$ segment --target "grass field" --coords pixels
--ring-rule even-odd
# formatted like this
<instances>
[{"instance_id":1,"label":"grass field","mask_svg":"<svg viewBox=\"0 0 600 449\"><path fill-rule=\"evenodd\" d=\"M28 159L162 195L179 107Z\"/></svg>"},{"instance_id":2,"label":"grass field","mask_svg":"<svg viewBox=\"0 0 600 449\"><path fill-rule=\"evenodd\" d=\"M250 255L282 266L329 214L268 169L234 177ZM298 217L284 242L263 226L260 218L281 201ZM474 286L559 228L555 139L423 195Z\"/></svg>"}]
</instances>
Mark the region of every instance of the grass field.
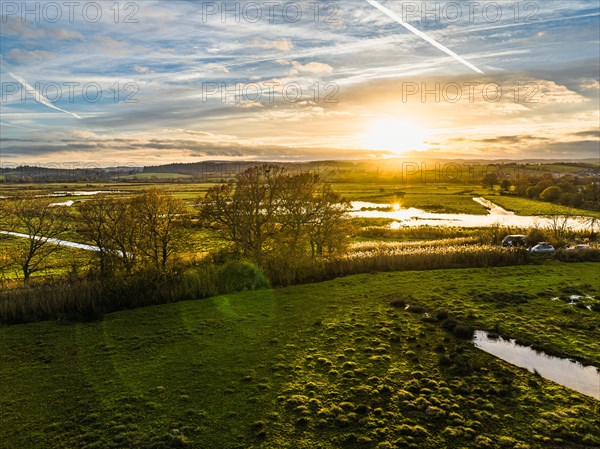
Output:
<instances>
[{"instance_id":1,"label":"grass field","mask_svg":"<svg viewBox=\"0 0 600 449\"><path fill-rule=\"evenodd\" d=\"M56 251L42 261L39 267L41 269L32 274L32 278L43 278L50 279L64 276L70 271L76 271L80 273L89 268L91 259L93 255L90 251L67 247L58 247ZM0 267L9 257L9 255L22 248L20 244L27 243L25 239L10 236L0 235L0 248L2 248L2 254L0 254ZM12 269L3 270L0 274L0 286L2 281L22 279L23 275L19 266L13 264ZM66 239L71 236L65 235Z\"/></svg>"},{"instance_id":2,"label":"grass field","mask_svg":"<svg viewBox=\"0 0 600 449\"><path fill-rule=\"evenodd\" d=\"M563 173L561 174L568 173L572 174L575 173L579 173L587 169L576 165L554 164L544 164L539 167L543 170L557 173ZM594 167L599 168L600 164L594 164L590 163L588 167Z\"/></svg>"},{"instance_id":3,"label":"grass field","mask_svg":"<svg viewBox=\"0 0 600 449\"><path fill-rule=\"evenodd\" d=\"M328 282L274 290L264 290L115 313L100 322L73 324L51 322L2 327L0 402L2 417L0 439L6 448L294 448L373 447L458 448L557 448L598 447L600 443L599 403L490 356L448 333L425 315L390 306L391 301L406 301L415 312L445 308L450 316L483 329L496 330L566 356L600 363L598 313L574 307L550 298L577 292L599 296L598 265L587 263L504 268L391 273L351 276Z\"/></svg>"},{"instance_id":4,"label":"grass field","mask_svg":"<svg viewBox=\"0 0 600 449\"><path fill-rule=\"evenodd\" d=\"M121 179L150 180L154 179L161 180L171 180L178 179L183 180L192 178L192 176L190 175L174 173L159 173L143 172L130 175L125 175L120 177Z\"/></svg>"},{"instance_id":5,"label":"grass field","mask_svg":"<svg viewBox=\"0 0 600 449\"><path fill-rule=\"evenodd\" d=\"M506 209L514 211L519 215L545 215L559 213L568 213L579 215L600 217L600 213L578 209L572 209L562 206L524 198L504 196L485 188L471 184L445 184L437 183L423 184L391 183L387 182L377 183L363 183L339 182L333 184L334 189L349 201L362 201L378 203L396 203L405 208L412 207L435 213L460 213L480 215L488 214L486 208L474 201L474 197L482 196ZM0 186L0 195L9 195L22 190L32 191L41 195L58 191L95 190L121 192L114 194L124 196L153 187L158 187L191 204L195 203L214 183L190 183L186 182L170 184L166 182L154 183L148 177L148 182L142 182L147 174L136 174L131 177L141 177L137 183L130 182L83 184L17 184ZM56 198L56 203L70 200L79 201L86 200L85 196L65 196ZM169 180L175 177L185 180L186 175L166 174L157 174L158 179Z\"/></svg>"},{"instance_id":6,"label":"grass field","mask_svg":"<svg viewBox=\"0 0 600 449\"><path fill-rule=\"evenodd\" d=\"M470 185L457 185L453 184L445 185L432 184L418 185L396 184L368 184L338 183L333 186L348 199L352 201L362 201L378 203L396 203L405 208L415 207L429 212L448 213L487 214L487 210L481 205L473 201L473 197L479 196L487 190Z\"/></svg>"},{"instance_id":7,"label":"grass field","mask_svg":"<svg viewBox=\"0 0 600 449\"><path fill-rule=\"evenodd\" d=\"M596 212L588 210L578 209L540 201L520 197L493 195L484 195L485 198L497 204L505 209L513 211L519 215L549 215L562 214L586 216L600 218L600 212Z\"/></svg>"}]
</instances>

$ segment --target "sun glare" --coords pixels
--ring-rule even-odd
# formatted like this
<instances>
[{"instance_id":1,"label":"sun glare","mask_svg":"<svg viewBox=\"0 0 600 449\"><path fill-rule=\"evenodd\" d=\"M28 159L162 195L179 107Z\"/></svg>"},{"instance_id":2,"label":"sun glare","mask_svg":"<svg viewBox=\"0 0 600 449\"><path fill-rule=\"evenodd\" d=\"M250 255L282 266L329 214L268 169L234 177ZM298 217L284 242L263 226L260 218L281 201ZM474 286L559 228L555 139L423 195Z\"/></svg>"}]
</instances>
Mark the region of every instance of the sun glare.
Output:
<instances>
[{"instance_id":1,"label":"sun glare","mask_svg":"<svg viewBox=\"0 0 600 449\"><path fill-rule=\"evenodd\" d=\"M425 129L416 122L398 119L383 119L371 122L362 139L365 147L372 150L378 150L389 151L398 154L413 150L421 150L426 148L425 141L428 137Z\"/></svg>"}]
</instances>

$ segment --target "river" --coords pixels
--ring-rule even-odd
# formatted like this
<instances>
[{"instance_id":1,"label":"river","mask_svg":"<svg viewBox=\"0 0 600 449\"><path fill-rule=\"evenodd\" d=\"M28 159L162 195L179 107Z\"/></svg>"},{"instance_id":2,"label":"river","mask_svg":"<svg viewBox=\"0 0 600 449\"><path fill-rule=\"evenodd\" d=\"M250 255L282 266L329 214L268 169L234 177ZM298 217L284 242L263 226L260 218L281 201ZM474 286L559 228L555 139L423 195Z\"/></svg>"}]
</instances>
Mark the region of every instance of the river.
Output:
<instances>
[{"instance_id":1,"label":"river","mask_svg":"<svg viewBox=\"0 0 600 449\"><path fill-rule=\"evenodd\" d=\"M365 218L386 218L394 220L390 228L397 228L405 226L421 226L425 225L432 226L461 227L489 227L498 225L507 227L524 228L546 228L553 225L552 218L541 216L520 216L511 211L508 211L484 198L473 198L473 200L481 204L489 210L487 215L433 213L415 208L402 208L388 204L383 204L364 202L352 202L351 216ZM567 219L566 228L574 230L588 229L592 224L589 217L574 216Z\"/></svg>"}]
</instances>

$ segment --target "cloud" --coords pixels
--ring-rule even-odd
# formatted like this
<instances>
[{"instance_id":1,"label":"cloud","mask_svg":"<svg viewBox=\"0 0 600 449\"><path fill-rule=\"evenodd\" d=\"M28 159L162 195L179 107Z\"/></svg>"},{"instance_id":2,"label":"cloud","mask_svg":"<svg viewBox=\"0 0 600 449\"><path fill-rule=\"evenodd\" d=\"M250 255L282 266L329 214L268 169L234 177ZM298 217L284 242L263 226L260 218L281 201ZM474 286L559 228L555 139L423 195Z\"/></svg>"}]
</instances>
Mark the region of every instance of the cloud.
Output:
<instances>
[{"instance_id":1,"label":"cloud","mask_svg":"<svg viewBox=\"0 0 600 449\"><path fill-rule=\"evenodd\" d=\"M528 88L525 84L522 91L526 95L531 95L531 97L536 103L553 104L573 104L587 102L588 100L577 92L570 90L567 86L558 84L554 81L548 80L535 80L528 84L535 87Z\"/></svg>"},{"instance_id":2,"label":"cloud","mask_svg":"<svg viewBox=\"0 0 600 449\"><path fill-rule=\"evenodd\" d=\"M291 40L287 39L268 40L262 39L255 39L251 41L251 45L253 45L265 49L274 49L282 51L288 51L293 50L294 46Z\"/></svg>"},{"instance_id":3,"label":"cloud","mask_svg":"<svg viewBox=\"0 0 600 449\"><path fill-rule=\"evenodd\" d=\"M131 45L128 41L120 40L104 35L95 36L95 39L100 46L96 48L103 54L113 56L139 55L148 53L152 51L150 48L139 45Z\"/></svg>"},{"instance_id":4,"label":"cloud","mask_svg":"<svg viewBox=\"0 0 600 449\"><path fill-rule=\"evenodd\" d=\"M583 90L590 90L595 91L600 90L600 81L596 79L588 79L584 81L578 86Z\"/></svg>"},{"instance_id":5,"label":"cloud","mask_svg":"<svg viewBox=\"0 0 600 449\"><path fill-rule=\"evenodd\" d=\"M225 66L215 63L210 63L205 66L207 70L215 72L224 73L229 73L229 71Z\"/></svg>"},{"instance_id":6,"label":"cloud","mask_svg":"<svg viewBox=\"0 0 600 449\"><path fill-rule=\"evenodd\" d=\"M290 75L295 75L300 73L321 74L328 74L333 72L333 67L327 64L318 62L310 62L304 65L295 61L290 64L292 64L292 68L290 71Z\"/></svg>"},{"instance_id":7,"label":"cloud","mask_svg":"<svg viewBox=\"0 0 600 449\"><path fill-rule=\"evenodd\" d=\"M11 59L17 62L23 63L34 62L50 58L54 55L52 52L40 50L34 50L30 51L16 48L8 52L7 56Z\"/></svg>"},{"instance_id":8,"label":"cloud","mask_svg":"<svg viewBox=\"0 0 600 449\"><path fill-rule=\"evenodd\" d=\"M150 68L145 66L134 65L133 68L134 71L141 74L146 74L151 72Z\"/></svg>"},{"instance_id":9,"label":"cloud","mask_svg":"<svg viewBox=\"0 0 600 449\"><path fill-rule=\"evenodd\" d=\"M240 102L236 104L236 107L244 109L251 109L264 108L264 106L262 103L254 101L240 101Z\"/></svg>"},{"instance_id":10,"label":"cloud","mask_svg":"<svg viewBox=\"0 0 600 449\"><path fill-rule=\"evenodd\" d=\"M0 19L2 23L2 31L3 35L19 36L19 38L27 40L52 39L64 41L75 40L83 40L83 35L77 31L60 28L48 28L38 22L32 25L32 21L26 22L28 21L17 20L12 17L0 16Z\"/></svg>"},{"instance_id":11,"label":"cloud","mask_svg":"<svg viewBox=\"0 0 600 449\"><path fill-rule=\"evenodd\" d=\"M97 140L91 139L83 141L69 140L60 145L56 144L43 144L32 142L25 146L5 146L2 152L8 156L34 157L39 160L59 154L65 157L87 162L97 161L98 155L110 154L111 157L133 162L137 161L146 166L152 159L159 163L180 162L182 157L192 158L254 160L310 160L341 159L366 157L367 153L363 150L327 147L304 147L292 145L270 144L259 141L225 140L213 135L208 139L166 139L162 138L144 139L105 139ZM380 156L386 152L377 152Z\"/></svg>"},{"instance_id":12,"label":"cloud","mask_svg":"<svg viewBox=\"0 0 600 449\"><path fill-rule=\"evenodd\" d=\"M58 28L60 29L49 29L45 31L46 35L54 38L60 40L83 40L83 35L79 32Z\"/></svg>"},{"instance_id":13,"label":"cloud","mask_svg":"<svg viewBox=\"0 0 600 449\"><path fill-rule=\"evenodd\" d=\"M586 138L591 138L600 139L600 130L594 129L595 130L590 130L582 131L570 134L573 135L571 136Z\"/></svg>"},{"instance_id":14,"label":"cloud","mask_svg":"<svg viewBox=\"0 0 600 449\"><path fill-rule=\"evenodd\" d=\"M203 23L194 2L156 2L143 2L138 25L113 24L111 19L93 25L80 19L53 24L15 21L11 16L2 26L1 53L15 68L10 70L37 87L34 81L99 83L106 95L97 103L82 102L80 94L71 105L64 99L56 104L86 117L83 123L33 104L6 103L2 109L2 137L21 139L29 135L42 142L31 142L32 146L48 146L47 157L76 159L78 145L93 158L112 158L114 154L169 158L181 160L205 149L216 157L236 151L249 159L263 154L289 158L308 156L300 147L352 148L373 121L382 118L413 119L430 131L426 140L438 143L440 153L465 151L485 155L544 153L543 145L562 142L567 152L569 142L597 141L597 134L591 133L600 119L598 109L598 13L586 3L574 1L540 3L539 22L514 25L509 13L493 24L466 20L453 25L431 22L415 26L488 72L485 76L471 73L415 34L408 32L366 2L349 2L334 16L342 25L329 25L325 10L318 24L308 16L296 24L276 23ZM252 81L266 85L271 80L277 83L274 102L267 101L265 90L260 101L224 103L218 94L206 101L201 100L202 83L227 80L230 87ZM402 82L428 83L476 82L475 101L468 101L468 88L463 87L463 99L457 104L416 95L402 102ZM118 81L120 89L135 79L139 85L138 104L114 103L111 88ZM514 102L511 86L537 82L536 103ZM282 85L292 82L302 85L302 101L293 105L281 99ZM498 103L482 99L482 85L497 81L505 90ZM336 105L323 101L330 91L317 91L312 86L324 79L339 86ZM26 142L15 141L10 144L25 153L30 150ZM380 2L397 12L400 5L390 0ZM160 148L142 149L144 145L160 144ZM448 139L464 137L462 144ZM576 144L572 154L583 144ZM181 129L167 133L164 129Z\"/></svg>"},{"instance_id":15,"label":"cloud","mask_svg":"<svg viewBox=\"0 0 600 449\"><path fill-rule=\"evenodd\" d=\"M93 132L85 130L76 130L71 133L72 138L76 140L100 139L99 135Z\"/></svg>"},{"instance_id":16,"label":"cloud","mask_svg":"<svg viewBox=\"0 0 600 449\"><path fill-rule=\"evenodd\" d=\"M548 140L548 138L528 135L514 135L510 136L499 136L490 138L478 139L474 139L470 142L479 143L507 144L515 144L524 143L532 141L543 141ZM468 141L468 139L462 139L459 141Z\"/></svg>"},{"instance_id":17,"label":"cloud","mask_svg":"<svg viewBox=\"0 0 600 449\"><path fill-rule=\"evenodd\" d=\"M466 60L465 59L419 30L406 22L399 16L392 11L385 7L375 0L367 0L367 2L381 11L404 27L424 40L453 58L477 73L483 74L484 72L471 63Z\"/></svg>"}]
</instances>

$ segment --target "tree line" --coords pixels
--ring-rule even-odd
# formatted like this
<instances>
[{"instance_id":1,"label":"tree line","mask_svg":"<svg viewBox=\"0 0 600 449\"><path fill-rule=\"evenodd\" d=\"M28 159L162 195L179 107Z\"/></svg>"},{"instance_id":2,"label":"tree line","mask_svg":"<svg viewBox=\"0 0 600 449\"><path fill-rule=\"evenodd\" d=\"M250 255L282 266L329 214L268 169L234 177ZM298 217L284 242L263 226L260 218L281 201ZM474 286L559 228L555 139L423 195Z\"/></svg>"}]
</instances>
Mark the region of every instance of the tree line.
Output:
<instances>
[{"instance_id":1,"label":"tree line","mask_svg":"<svg viewBox=\"0 0 600 449\"><path fill-rule=\"evenodd\" d=\"M600 211L600 181L597 176L581 177L570 175L565 175L557 178L550 175L539 177L530 177L526 179L520 179L513 182L507 179L500 180L495 173L485 175L482 181L483 186L492 189L498 184L503 193L561 205L595 211Z\"/></svg>"},{"instance_id":2,"label":"tree line","mask_svg":"<svg viewBox=\"0 0 600 449\"><path fill-rule=\"evenodd\" d=\"M24 193L14 198L0 200L0 230L28 235L11 240L10 251L1 251L0 270L18 269L26 282L37 272L43 269L61 249L54 239L76 240L95 247L89 272L104 278L147 272L154 276L164 276L175 272L181 265L181 255L187 251L195 252L191 241L194 228L214 229L229 243L232 258L248 260L265 269L290 269L300 261L342 253L347 246L351 229L347 214L350 207L320 176L312 173L291 174L280 166L265 165L252 167L237 175L235 182L213 186L191 209L184 201L155 187L128 197L101 195L82 201L75 209L53 205L51 199Z\"/></svg>"}]
</instances>

